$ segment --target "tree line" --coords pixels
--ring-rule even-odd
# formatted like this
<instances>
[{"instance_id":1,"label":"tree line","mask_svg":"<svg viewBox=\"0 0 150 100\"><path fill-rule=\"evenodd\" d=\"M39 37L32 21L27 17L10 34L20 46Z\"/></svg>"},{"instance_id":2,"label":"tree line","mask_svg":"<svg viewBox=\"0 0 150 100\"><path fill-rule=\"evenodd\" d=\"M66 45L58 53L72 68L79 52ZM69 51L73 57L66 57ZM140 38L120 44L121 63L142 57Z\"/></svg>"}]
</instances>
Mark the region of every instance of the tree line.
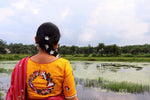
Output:
<instances>
[{"instance_id":1,"label":"tree line","mask_svg":"<svg viewBox=\"0 0 150 100\"><path fill-rule=\"evenodd\" d=\"M118 56L122 54L138 55L139 54L146 54L150 53L150 44L138 45L121 46L123 47L119 46L115 45L117 44L110 45L106 45L103 43L99 43L98 45L94 47L90 45L82 47L76 46L75 45L69 46L64 45L62 46L59 45L59 46L58 50L60 54L64 56L66 55L70 55L79 56L77 55L83 54L84 56L88 56L90 55L94 57L103 56ZM4 54L8 53L15 54L36 54L38 50L37 49L36 45L25 45L21 43L13 43L7 44L6 42L1 39L0 40L0 54Z\"/></svg>"}]
</instances>

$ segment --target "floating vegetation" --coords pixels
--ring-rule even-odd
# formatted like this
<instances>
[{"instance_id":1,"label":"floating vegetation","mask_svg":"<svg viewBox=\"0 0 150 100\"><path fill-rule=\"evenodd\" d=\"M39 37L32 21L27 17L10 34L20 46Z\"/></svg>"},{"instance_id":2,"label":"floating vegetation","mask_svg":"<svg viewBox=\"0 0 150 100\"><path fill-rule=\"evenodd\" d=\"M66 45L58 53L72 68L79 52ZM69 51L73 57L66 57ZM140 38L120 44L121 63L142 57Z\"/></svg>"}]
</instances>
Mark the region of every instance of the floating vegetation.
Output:
<instances>
[{"instance_id":1,"label":"floating vegetation","mask_svg":"<svg viewBox=\"0 0 150 100\"><path fill-rule=\"evenodd\" d=\"M4 94L0 92L0 100L3 100L2 96L4 95Z\"/></svg>"},{"instance_id":2,"label":"floating vegetation","mask_svg":"<svg viewBox=\"0 0 150 100\"><path fill-rule=\"evenodd\" d=\"M100 87L101 89L105 89L110 90L115 92L119 92L134 93L139 93L150 92L150 86L148 85L144 85L136 83L129 82L125 81L119 82L104 80L104 79L100 77L96 80L92 79L91 80L89 79L81 79L75 78L76 82L76 84L80 84L84 86L85 87Z\"/></svg>"},{"instance_id":3,"label":"floating vegetation","mask_svg":"<svg viewBox=\"0 0 150 100\"><path fill-rule=\"evenodd\" d=\"M84 65L83 68L86 69L89 67L86 65Z\"/></svg>"},{"instance_id":4,"label":"floating vegetation","mask_svg":"<svg viewBox=\"0 0 150 100\"><path fill-rule=\"evenodd\" d=\"M112 63L101 63L103 64L99 64L95 66L99 69L105 70L109 70L113 72L116 72L120 70L121 68L126 69L133 68L138 71L143 69L143 67L140 67L136 65L126 64Z\"/></svg>"},{"instance_id":5,"label":"floating vegetation","mask_svg":"<svg viewBox=\"0 0 150 100\"><path fill-rule=\"evenodd\" d=\"M75 70L76 70L76 65L72 65L72 69Z\"/></svg>"},{"instance_id":6,"label":"floating vegetation","mask_svg":"<svg viewBox=\"0 0 150 100\"><path fill-rule=\"evenodd\" d=\"M75 64L75 62L71 61L70 60L70 64Z\"/></svg>"},{"instance_id":7,"label":"floating vegetation","mask_svg":"<svg viewBox=\"0 0 150 100\"><path fill-rule=\"evenodd\" d=\"M13 69L10 69L0 68L0 73L9 73L13 71Z\"/></svg>"},{"instance_id":8,"label":"floating vegetation","mask_svg":"<svg viewBox=\"0 0 150 100\"><path fill-rule=\"evenodd\" d=\"M91 62L84 62L85 65L93 64Z\"/></svg>"}]
</instances>

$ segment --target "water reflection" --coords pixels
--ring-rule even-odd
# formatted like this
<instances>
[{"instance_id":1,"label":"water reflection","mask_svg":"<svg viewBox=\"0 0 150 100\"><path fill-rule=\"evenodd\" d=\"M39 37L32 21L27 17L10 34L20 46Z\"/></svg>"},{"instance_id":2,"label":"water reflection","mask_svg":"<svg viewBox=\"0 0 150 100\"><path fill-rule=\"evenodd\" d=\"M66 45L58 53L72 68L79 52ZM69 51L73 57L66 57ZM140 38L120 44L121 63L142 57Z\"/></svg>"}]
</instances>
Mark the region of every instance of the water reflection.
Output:
<instances>
[{"instance_id":1,"label":"water reflection","mask_svg":"<svg viewBox=\"0 0 150 100\"><path fill-rule=\"evenodd\" d=\"M121 95L123 94L119 94L109 91L104 91L100 89L96 88L86 88L81 85L77 85L76 87L77 87L78 96L79 100L149 100L150 96L150 94L145 92L144 94L137 94L139 95L133 94L125 94Z\"/></svg>"}]
</instances>

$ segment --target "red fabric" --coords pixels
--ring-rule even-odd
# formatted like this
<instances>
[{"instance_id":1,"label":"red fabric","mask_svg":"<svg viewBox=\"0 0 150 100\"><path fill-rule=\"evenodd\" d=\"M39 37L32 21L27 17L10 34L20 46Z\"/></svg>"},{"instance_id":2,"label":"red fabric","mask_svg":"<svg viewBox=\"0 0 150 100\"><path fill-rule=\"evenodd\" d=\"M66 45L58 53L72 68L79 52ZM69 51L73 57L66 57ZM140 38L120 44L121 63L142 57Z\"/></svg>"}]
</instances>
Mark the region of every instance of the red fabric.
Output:
<instances>
[{"instance_id":1,"label":"red fabric","mask_svg":"<svg viewBox=\"0 0 150 100\"><path fill-rule=\"evenodd\" d=\"M18 62L20 63L17 63L12 73L11 79L11 83L10 88L9 88L7 93L6 100L27 100L26 81L26 74L27 62L29 57L27 57L22 59ZM44 100L65 100L64 97L64 96L62 93L61 95L53 97L45 98L47 99L41 99ZM27 99L30 100L40 100L38 99Z\"/></svg>"},{"instance_id":2,"label":"red fabric","mask_svg":"<svg viewBox=\"0 0 150 100\"><path fill-rule=\"evenodd\" d=\"M11 83L10 88L9 88L7 93L6 100L26 100L25 85L26 87L26 69L28 57L27 57L25 58L24 58L19 61L19 63L17 63L12 73L11 79Z\"/></svg>"}]
</instances>

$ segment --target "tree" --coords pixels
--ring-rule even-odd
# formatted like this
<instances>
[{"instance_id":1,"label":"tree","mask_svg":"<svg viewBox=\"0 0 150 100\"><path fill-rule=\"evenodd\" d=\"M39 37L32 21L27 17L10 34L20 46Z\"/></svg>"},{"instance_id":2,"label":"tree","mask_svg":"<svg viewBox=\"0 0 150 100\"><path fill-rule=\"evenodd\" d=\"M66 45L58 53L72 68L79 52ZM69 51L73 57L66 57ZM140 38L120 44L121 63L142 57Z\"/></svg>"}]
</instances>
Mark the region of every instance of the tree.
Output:
<instances>
[{"instance_id":1,"label":"tree","mask_svg":"<svg viewBox=\"0 0 150 100\"><path fill-rule=\"evenodd\" d=\"M135 48L131 49L130 53L131 51L131 54L136 55L140 53L141 49L139 48Z\"/></svg>"},{"instance_id":2,"label":"tree","mask_svg":"<svg viewBox=\"0 0 150 100\"><path fill-rule=\"evenodd\" d=\"M109 53L110 55L111 53L111 46L109 45L104 47L105 51L104 52L106 55L107 57Z\"/></svg>"},{"instance_id":3,"label":"tree","mask_svg":"<svg viewBox=\"0 0 150 100\"><path fill-rule=\"evenodd\" d=\"M76 54L78 47L73 45L73 46L70 47L70 51L72 55Z\"/></svg>"},{"instance_id":4,"label":"tree","mask_svg":"<svg viewBox=\"0 0 150 100\"><path fill-rule=\"evenodd\" d=\"M120 55L121 54L121 50L120 47L119 47L115 44L113 45L112 46L112 53L116 56Z\"/></svg>"},{"instance_id":5,"label":"tree","mask_svg":"<svg viewBox=\"0 0 150 100\"><path fill-rule=\"evenodd\" d=\"M68 51L66 46L65 45L60 47L59 48L59 53L63 55L64 57L68 52L66 51Z\"/></svg>"},{"instance_id":6,"label":"tree","mask_svg":"<svg viewBox=\"0 0 150 100\"><path fill-rule=\"evenodd\" d=\"M1 39L0 40L0 54L5 54L6 52L5 47L6 49L6 42Z\"/></svg>"},{"instance_id":7,"label":"tree","mask_svg":"<svg viewBox=\"0 0 150 100\"><path fill-rule=\"evenodd\" d=\"M105 46L104 43L99 43L97 47L97 52L101 54L102 57L103 55L104 50Z\"/></svg>"}]
</instances>

